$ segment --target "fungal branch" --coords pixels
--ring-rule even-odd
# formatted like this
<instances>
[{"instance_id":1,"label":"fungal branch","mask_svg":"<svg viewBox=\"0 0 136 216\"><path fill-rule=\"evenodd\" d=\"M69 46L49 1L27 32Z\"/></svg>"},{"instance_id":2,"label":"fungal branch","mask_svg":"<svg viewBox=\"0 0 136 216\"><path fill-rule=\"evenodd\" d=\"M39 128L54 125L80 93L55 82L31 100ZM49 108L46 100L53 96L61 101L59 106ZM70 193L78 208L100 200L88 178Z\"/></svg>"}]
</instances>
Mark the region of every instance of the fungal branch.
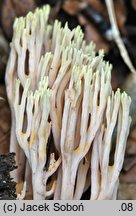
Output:
<instances>
[{"instance_id":1,"label":"fungal branch","mask_svg":"<svg viewBox=\"0 0 136 216\"><path fill-rule=\"evenodd\" d=\"M60 151L60 139L61 131L62 119L63 109L64 97L64 93L70 81L70 79L73 67L77 66L81 66L84 64L88 64L86 65L92 64L93 67L97 67L97 65L101 62L102 56L101 51L98 56L94 58L94 43L90 44L90 56L89 56L85 53L82 52L82 50L78 50L72 46L67 47L67 48L62 50L62 56L60 60L60 68L57 75L52 87L51 102L52 105L50 115L51 113L52 126L52 130L54 138L55 146L59 153ZM93 58L93 62L91 61Z\"/></svg>"},{"instance_id":2,"label":"fungal branch","mask_svg":"<svg viewBox=\"0 0 136 216\"><path fill-rule=\"evenodd\" d=\"M13 36L12 41L10 45L11 49L6 71L6 78L5 78L7 90L7 94L12 114L12 123L10 143L10 151L16 152L16 158L18 169L13 176L16 182L20 183L20 176L23 176L23 174L25 163L25 158L23 153L19 147L16 137L15 130L15 115L13 107L14 101L14 87L16 78L19 78L23 87L24 87L25 83L28 78L31 80L30 88L33 92L37 87L37 85L40 80L42 76L49 75L49 87L53 88L52 87L58 75L61 62L62 53L67 47L71 47L73 49L82 49L85 54L90 55L95 55L95 45L91 42L88 46L83 39L84 35L82 31L80 26L71 31L68 27L67 22L64 27L61 26L61 22L57 21L57 19L53 25L48 24L48 20L51 6L47 5L40 9L38 8L33 12L35 13L30 12L24 17L16 18L13 28ZM55 143L58 149L59 149L56 135L53 129L53 133L55 138Z\"/></svg>"},{"instance_id":3,"label":"fungal branch","mask_svg":"<svg viewBox=\"0 0 136 216\"><path fill-rule=\"evenodd\" d=\"M37 84L36 79L37 64L42 54L43 47L41 45L43 42L43 34L44 36L43 28L46 32L46 26L50 10L50 8L47 4L43 9L37 9L34 14L30 11L26 17L16 18L13 28L13 36L12 41L10 45L11 49L7 66L5 79L8 99L10 105L12 118L11 132L10 143L10 152L16 152L16 161L18 168L12 175L14 179L18 184L23 181L24 169L26 169L26 173L31 173L27 165L25 165L25 158L24 153L20 147L17 141L15 130L16 127L15 122L15 115L13 107L15 98L14 91L15 81L18 77L21 81L22 86L24 86L27 78L31 78L31 88L33 91Z\"/></svg>"},{"instance_id":4,"label":"fungal branch","mask_svg":"<svg viewBox=\"0 0 136 216\"><path fill-rule=\"evenodd\" d=\"M78 200L81 199L82 195L86 190L86 187L88 190L87 179L88 181L88 176L87 176L89 172L90 164L90 154L88 153L81 161L78 168L77 177L77 181L74 194L74 200ZM89 181L89 185L90 187L90 183Z\"/></svg>"},{"instance_id":5,"label":"fungal branch","mask_svg":"<svg viewBox=\"0 0 136 216\"><path fill-rule=\"evenodd\" d=\"M104 116L105 121L101 125L94 140L93 145L91 163L91 200L98 200L96 199L102 200L117 199L117 191L119 180L118 181L119 174L122 168L124 157L126 144L126 140L128 135L131 119L129 115L129 109L131 101L130 97L125 93L120 94L119 88L114 95L114 93L108 97L106 110ZM113 165L109 165L110 163L110 153L112 145L112 138L114 130L117 123L117 133L116 142Z\"/></svg>"},{"instance_id":6,"label":"fungal branch","mask_svg":"<svg viewBox=\"0 0 136 216\"><path fill-rule=\"evenodd\" d=\"M114 8L113 0L106 0L107 9L108 11L111 24L112 30L112 34L113 38L115 41L120 51L120 53L124 61L132 73L136 73L136 70L133 65L131 61L126 48L121 38L120 34L116 20L116 18Z\"/></svg>"},{"instance_id":7,"label":"fungal branch","mask_svg":"<svg viewBox=\"0 0 136 216\"><path fill-rule=\"evenodd\" d=\"M33 93L29 91L30 85L30 79L27 79L23 92L21 99L21 103L19 105L20 97L20 81L18 80L16 81L15 102L14 107L15 111L16 123L16 132L19 144L24 151L27 158L32 169L32 175L33 193L34 199L45 199L49 191L46 191L46 186L48 178L56 171L61 162L61 157L56 161L53 153L50 154L50 163L47 171L44 170L47 159L47 145L50 134L51 124L48 119L50 110L50 90L47 88L48 84L48 78L44 77L40 82L37 90Z\"/></svg>"},{"instance_id":8,"label":"fungal branch","mask_svg":"<svg viewBox=\"0 0 136 216\"><path fill-rule=\"evenodd\" d=\"M61 138L60 144L61 148L62 160L62 184L61 199L73 199L74 193L75 182L78 168L80 161L85 157L89 150L91 146L93 140L102 121L104 112L106 105L107 98L110 94L111 89L110 88L110 72L111 68L110 65L106 65L106 71L104 72L102 67L101 71L97 69L97 72L92 73L92 68L85 66L82 68L77 67L73 69L70 82L69 87L65 92L65 99L63 117L62 121ZM80 111L80 125L77 131L77 123L79 116ZM69 188L67 194L65 192L65 187ZM78 144L75 138L78 136ZM98 100L100 95L100 101ZM79 110L81 106L81 111ZM105 63L103 66L105 67Z\"/></svg>"}]
</instances>

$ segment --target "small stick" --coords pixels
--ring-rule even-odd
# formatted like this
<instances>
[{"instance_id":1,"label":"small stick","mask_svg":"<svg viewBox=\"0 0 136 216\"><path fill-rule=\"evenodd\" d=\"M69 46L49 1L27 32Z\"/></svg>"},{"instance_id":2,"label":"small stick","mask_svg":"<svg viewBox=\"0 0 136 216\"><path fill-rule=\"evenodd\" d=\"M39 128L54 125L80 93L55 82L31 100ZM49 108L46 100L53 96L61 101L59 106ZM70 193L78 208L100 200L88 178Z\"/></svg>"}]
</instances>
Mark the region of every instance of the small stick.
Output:
<instances>
[{"instance_id":1,"label":"small stick","mask_svg":"<svg viewBox=\"0 0 136 216\"><path fill-rule=\"evenodd\" d=\"M121 38L117 23L115 13L113 2L113 0L108 0L104 1L106 2L107 9L109 14L110 24L111 22L112 34L113 38L115 41L119 49L121 55L125 63L128 67L132 73L136 73L136 70L133 65L131 61L126 48Z\"/></svg>"}]
</instances>

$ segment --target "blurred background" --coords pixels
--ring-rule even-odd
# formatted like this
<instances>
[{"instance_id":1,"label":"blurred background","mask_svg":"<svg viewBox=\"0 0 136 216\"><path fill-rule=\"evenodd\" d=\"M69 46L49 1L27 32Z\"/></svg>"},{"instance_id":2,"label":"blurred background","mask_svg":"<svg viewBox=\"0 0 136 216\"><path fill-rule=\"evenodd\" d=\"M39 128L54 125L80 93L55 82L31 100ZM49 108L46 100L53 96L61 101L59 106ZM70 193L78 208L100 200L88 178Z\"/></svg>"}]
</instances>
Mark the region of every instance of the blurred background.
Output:
<instances>
[{"instance_id":1,"label":"blurred background","mask_svg":"<svg viewBox=\"0 0 136 216\"><path fill-rule=\"evenodd\" d=\"M122 59L118 48L110 36L111 32L111 27L105 0L18 0L0 0L0 96L5 99L0 101L0 154L7 153L9 148L10 128L11 123L9 106L6 98L6 94L4 80L6 66L10 49L10 41L12 40L13 28L13 24L15 17L24 16L30 11L34 11L36 7L41 7L47 3L51 5L51 11L50 22L53 23L55 19L59 19L63 25L67 22L70 29L72 29L78 25L82 25L81 26L85 35L85 38L89 43L92 39L96 44L96 50L104 49L105 53L105 60L109 61L113 64L112 79L112 86L114 90L122 87L128 78L131 72ZM130 58L135 68L136 68L136 0L113 0L118 27L122 38ZM118 199L136 199L136 124L134 123L129 136L123 168L120 178L120 182L121 182L119 190ZM128 84L131 85L131 79Z\"/></svg>"}]
</instances>

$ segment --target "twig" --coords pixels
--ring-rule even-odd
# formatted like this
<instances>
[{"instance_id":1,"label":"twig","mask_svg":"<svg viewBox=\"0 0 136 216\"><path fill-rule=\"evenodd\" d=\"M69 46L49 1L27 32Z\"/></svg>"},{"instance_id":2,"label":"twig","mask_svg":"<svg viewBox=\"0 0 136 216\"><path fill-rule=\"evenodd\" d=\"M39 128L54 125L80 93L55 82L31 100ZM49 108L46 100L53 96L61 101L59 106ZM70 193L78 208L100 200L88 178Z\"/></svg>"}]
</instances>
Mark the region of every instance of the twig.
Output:
<instances>
[{"instance_id":1,"label":"twig","mask_svg":"<svg viewBox=\"0 0 136 216\"><path fill-rule=\"evenodd\" d=\"M133 65L131 61L126 48L121 38L119 30L117 25L115 13L114 9L113 0L106 0L107 9L109 14L109 18L111 23L112 30L112 34L113 38L115 41L120 51L120 53L125 63L128 67L132 73L136 73L136 70Z\"/></svg>"}]
</instances>

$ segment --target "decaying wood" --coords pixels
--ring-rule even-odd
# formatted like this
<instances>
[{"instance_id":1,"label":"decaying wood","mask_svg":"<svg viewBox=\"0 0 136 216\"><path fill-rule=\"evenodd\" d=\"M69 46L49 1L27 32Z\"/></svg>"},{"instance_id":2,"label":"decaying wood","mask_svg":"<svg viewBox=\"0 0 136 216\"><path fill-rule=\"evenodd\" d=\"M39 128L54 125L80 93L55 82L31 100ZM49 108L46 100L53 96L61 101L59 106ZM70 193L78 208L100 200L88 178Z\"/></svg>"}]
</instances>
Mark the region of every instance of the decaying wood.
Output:
<instances>
[{"instance_id":1,"label":"decaying wood","mask_svg":"<svg viewBox=\"0 0 136 216\"><path fill-rule=\"evenodd\" d=\"M15 161L15 155L14 153L10 153L6 155L0 155L0 200L11 200L16 199L16 183L13 181L12 180L10 176L10 172L14 170L15 168L16 170Z\"/></svg>"}]
</instances>

